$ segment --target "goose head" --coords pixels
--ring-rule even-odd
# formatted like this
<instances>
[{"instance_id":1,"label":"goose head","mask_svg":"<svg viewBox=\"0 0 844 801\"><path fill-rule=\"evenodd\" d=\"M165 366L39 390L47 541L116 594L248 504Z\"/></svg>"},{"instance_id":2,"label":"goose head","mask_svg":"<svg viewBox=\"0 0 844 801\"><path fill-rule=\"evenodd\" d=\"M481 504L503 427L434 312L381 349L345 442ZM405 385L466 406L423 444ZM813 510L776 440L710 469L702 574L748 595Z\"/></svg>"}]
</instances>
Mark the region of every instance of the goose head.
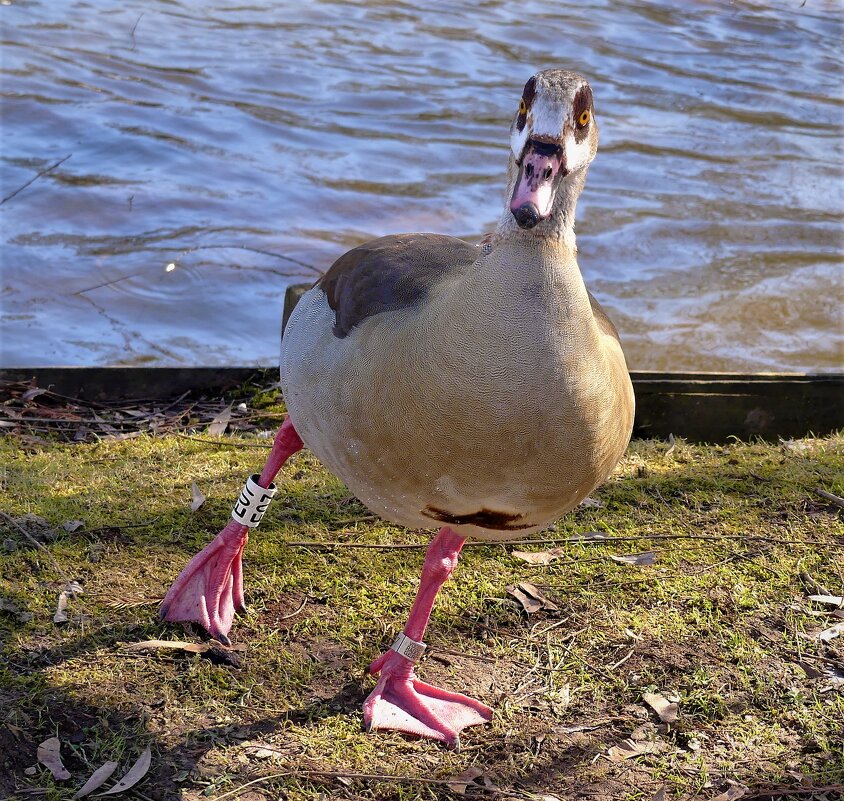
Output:
<instances>
[{"instance_id":1,"label":"goose head","mask_svg":"<svg viewBox=\"0 0 844 801\"><path fill-rule=\"evenodd\" d=\"M555 198L566 181L582 173L592 161L597 151L598 133L594 116L592 90L584 77L574 72L554 69L540 72L531 77L525 85L510 131L511 148L514 161L510 163L517 170L509 207L518 225L524 229L530 229L552 216Z\"/></svg>"}]
</instances>

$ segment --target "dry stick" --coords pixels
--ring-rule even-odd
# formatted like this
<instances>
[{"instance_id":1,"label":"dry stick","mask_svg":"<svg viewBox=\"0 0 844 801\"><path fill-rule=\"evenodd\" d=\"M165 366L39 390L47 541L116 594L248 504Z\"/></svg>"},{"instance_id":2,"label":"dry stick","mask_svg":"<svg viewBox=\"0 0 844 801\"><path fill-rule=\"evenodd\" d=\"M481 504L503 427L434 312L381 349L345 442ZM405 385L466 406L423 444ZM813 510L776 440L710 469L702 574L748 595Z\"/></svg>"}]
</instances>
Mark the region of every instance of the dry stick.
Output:
<instances>
[{"instance_id":1,"label":"dry stick","mask_svg":"<svg viewBox=\"0 0 844 801\"><path fill-rule=\"evenodd\" d=\"M734 540L738 541L761 540L767 543L811 546L818 545L829 545L829 543L813 540L792 540L771 538L763 535L713 535L668 534L664 535L651 535L608 537L589 539L577 537L569 538L553 538L493 541L488 542L470 541L465 543L463 547L484 547L551 544L558 543L600 545L615 542L654 540L673 540L678 539L712 541ZM324 550L335 547L373 549L423 549L428 547L427 543L391 543L381 544L350 542L291 541L283 544L289 547L307 547Z\"/></svg>"},{"instance_id":2,"label":"dry stick","mask_svg":"<svg viewBox=\"0 0 844 801\"><path fill-rule=\"evenodd\" d=\"M161 517L159 516L143 522L117 525L107 525L87 530L83 533L92 534L109 531L126 529L147 527L158 521Z\"/></svg>"},{"instance_id":3,"label":"dry stick","mask_svg":"<svg viewBox=\"0 0 844 801\"><path fill-rule=\"evenodd\" d=\"M816 487L812 490L817 494L840 508L844 509L844 498L824 490L820 487Z\"/></svg>"},{"instance_id":4,"label":"dry stick","mask_svg":"<svg viewBox=\"0 0 844 801\"><path fill-rule=\"evenodd\" d=\"M298 608L294 611L281 617L277 620L286 620L292 618L304 609L309 599L308 596L305 596Z\"/></svg>"},{"instance_id":5,"label":"dry stick","mask_svg":"<svg viewBox=\"0 0 844 801\"><path fill-rule=\"evenodd\" d=\"M25 528L19 524L16 520L6 513L0 510L0 517L4 518L9 523L27 538L31 543L44 552L52 564L57 574L63 578L67 582L71 581L67 575L66 575L50 552L46 547L27 532Z\"/></svg>"},{"instance_id":6,"label":"dry stick","mask_svg":"<svg viewBox=\"0 0 844 801\"><path fill-rule=\"evenodd\" d=\"M24 424L31 422L60 423L83 423L93 425L101 425L104 423L83 417L30 417L22 416L20 417L0 417L0 422L6 422L13 423L17 425Z\"/></svg>"},{"instance_id":7,"label":"dry stick","mask_svg":"<svg viewBox=\"0 0 844 801\"><path fill-rule=\"evenodd\" d=\"M782 786L765 789L763 788L751 789L751 794L742 796L742 798L747 799L776 796L805 795L820 793L824 793L844 790L844 784L837 784L818 787L792 787Z\"/></svg>"},{"instance_id":8,"label":"dry stick","mask_svg":"<svg viewBox=\"0 0 844 801\"><path fill-rule=\"evenodd\" d=\"M612 671L616 669L626 662L627 660L631 658L635 650L635 645L627 654L618 661L608 666L607 670Z\"/></svg>"},{"instance_id":9,"label":"dry stick","mask_svg":"<svg viewBox=\"0 0 844 801\"><path fill-rule=\"evenodd\" d=\"M316 778L341 779L353 779L373 781L384 781L453 787L466 785L467 781L463 779L454 779L446 780L423 777L399 776L394 775L327 771L323 770L294 770L281 772L258 778L248 782L233 790L216 797L216 801L221 801L225 799L241 795L248 787L278 779L287 778L299 778L312 779ZM497 795L500 790L472 784L472 790L478 790Z\"/></svg>"},{"instance_id":10,"label":"dry stick","mask_svg":"<svg viewBox=\"0 0 844 801\"><path fill-rule=\"evenodd\" d=\"M241 448L258 448L271 449L273 444L253 443L229 442L217 440L209 440L198 437L187 435L177 432L172 432L174 436L185 439L199 442L210 445L230 447Z\"/></svg>"},{"instance_id":11,"label":"dry stick","mask_svg":"<svg viewBox=\"0 0 844 801\"><path fill-rule=\"evenodd\" d=\"M11 193L0 200L0 205L6 202L28 187L39 178L47 174L55 169L70 158L73 154L69 154L52 165L39 172L30 180Z\"/></svg>"}]
</instances>

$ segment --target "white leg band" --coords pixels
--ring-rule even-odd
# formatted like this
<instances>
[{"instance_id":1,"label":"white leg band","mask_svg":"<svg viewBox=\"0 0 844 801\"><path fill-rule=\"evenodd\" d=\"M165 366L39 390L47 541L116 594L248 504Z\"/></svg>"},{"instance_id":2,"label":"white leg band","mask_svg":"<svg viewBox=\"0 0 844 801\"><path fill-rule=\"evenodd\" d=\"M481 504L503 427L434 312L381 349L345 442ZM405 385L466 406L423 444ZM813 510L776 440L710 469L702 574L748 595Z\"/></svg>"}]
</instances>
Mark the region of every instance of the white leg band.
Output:
<instances>
[{"instance_id":1,"label":"white leg band","mask_svg":"<svg viewBox=\"0 0 844 801\"><path fill-rule=\"evenodd\" d=\"M418 662L427 647L424 643L415 641L403 633L399 633L391 648L399 654L414 663Z\"/></svg>"},{"instance_id":2,"label":"white leg band","mask_svg":"<svg viewBox=\"0 0 844 801\"><path fill-rule=\"evenodd\" d=\"M277 491L276 485L272 482L268 488L261 487L258 483L259 474L254 474L248 478L245 486L232 510L232 517L236 522L253 529L258 526L270 503Z\"/></svg>"}]
</instances>

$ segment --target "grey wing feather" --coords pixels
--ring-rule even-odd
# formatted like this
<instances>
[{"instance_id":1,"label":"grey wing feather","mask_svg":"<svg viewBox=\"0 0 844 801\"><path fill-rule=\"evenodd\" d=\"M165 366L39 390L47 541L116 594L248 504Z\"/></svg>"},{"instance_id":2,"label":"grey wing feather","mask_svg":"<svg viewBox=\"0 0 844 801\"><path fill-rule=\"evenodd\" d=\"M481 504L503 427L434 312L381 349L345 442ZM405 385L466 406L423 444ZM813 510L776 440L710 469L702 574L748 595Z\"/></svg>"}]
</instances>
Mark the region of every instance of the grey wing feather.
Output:
<instances>
[{"instance_id":1,"label":"grey wing feather","mask_svg":"<svg viewBox=\"0 0 844 801\"><path fill-rule=\"evenodd\" d=\"M351 250L339 258L317 283L326 295L331 308L335 313L334 334L340 338L346 337L353 328L367 318L376 314L414 306L422 302L432 286L451 271L463 269L475 263L482 253L478 247L456 238L434 234L405 234L388 236L373 240Z\"/></svg>"}]
</instances>

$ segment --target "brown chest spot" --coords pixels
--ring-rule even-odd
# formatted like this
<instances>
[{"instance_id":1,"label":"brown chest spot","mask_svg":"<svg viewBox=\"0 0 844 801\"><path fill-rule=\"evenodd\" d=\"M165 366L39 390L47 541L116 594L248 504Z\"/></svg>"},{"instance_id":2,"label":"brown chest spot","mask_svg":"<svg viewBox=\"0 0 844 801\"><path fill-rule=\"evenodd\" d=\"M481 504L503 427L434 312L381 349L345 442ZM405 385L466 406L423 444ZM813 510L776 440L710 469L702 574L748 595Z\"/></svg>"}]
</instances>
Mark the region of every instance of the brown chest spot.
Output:
<instances>
[{"instance_id":1,"label":"brown chest spot","mask_svg":"<svg viewBox=\"0 0 844 801\"><path fill-rule=\"evenodd\" d=\"M532 523L517 522L523 519L524 515L485 509L473 513L457 515L428 505L421 513L432 519L451 525L472 525L491 530L519 530L533 527Z\"/></svg>"}]
</instances>

